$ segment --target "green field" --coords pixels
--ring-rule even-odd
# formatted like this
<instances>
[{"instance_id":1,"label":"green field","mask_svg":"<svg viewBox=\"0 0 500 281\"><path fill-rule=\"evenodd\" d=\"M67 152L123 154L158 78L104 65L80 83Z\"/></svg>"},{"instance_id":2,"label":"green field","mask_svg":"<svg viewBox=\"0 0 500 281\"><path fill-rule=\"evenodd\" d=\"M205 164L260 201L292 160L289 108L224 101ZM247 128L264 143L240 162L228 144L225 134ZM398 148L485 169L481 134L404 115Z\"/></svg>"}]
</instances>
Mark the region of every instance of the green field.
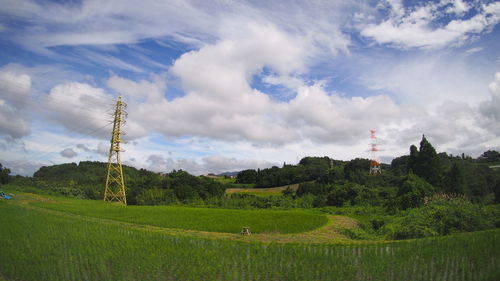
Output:
<instances>
[{"instance_id":1,"label":"green field","mask_svg":"<svg viewBox=\"0 0 500 281\"><path fill-rule=\"evenodd\" d=\"M425 239L401 242L375 243L351 246L277 243L253 243L191 238L163 234L145 229L136 229L123 225L82 220L74 216L63 216L0 201L0 233L3 243L0 253L0 272L8 280L494 280L499 277L500 248L492 245L500 244L500 231L496 230L429 239Z\"/></svg>"},{"instance_id":2,"label":"green field","mask_svg":"<svg viewBox=\"0 0 500 281\"><path fill-rule=\"evenodd\" d=\"M32 203L33 205L49 209L87 216L145 225L167 228L229 233L239 233L244 225L249 227L253 233L295 233L308 231L326 224L327 220L326 216L307 211L295 210L291 211L273 210L244 210L182 207L174 206L122 206L101 201L61 198L54 197L49 201Z\"/></svg>"},{"instance_id":3,"label":"green field","mask_svg":"<svg viewBox=\"0 0 500 281\"><path fill-rule=\"evenodd\" d=\"M257 188L249 187L251 188L246 187L230 188L226 189L225 193L228 194L246 194L264 197L275 195L280 195L284 194L282 193L285 189L289 188L293 190L297 190L299 185L297 184L291 184L291 185L269 188Z\"/></svg>"},{"instance_id":4,"label":"green field","mask_svg":"<svg viewBox=\"0 0 500 281\"><path fill-rule=\"evenodd\" d=\"M267 210L249 211L158 206L154 207L121 206L98 201L81 200L28 194L17 194L13 200L0 202L0 236L2 240L0 255L0 277L9 280L499 280L500 272L500 229L441 237L393 242L341 240L341 244L322 236L337 236L335 229L327 230L336 223L348 224L354 221L346 217L317 215L311 211L281 211ZM248 236L226 232L240 231L241 221L249 222L263 220L261 227L272 231ZM274 222L278 227L265 226ZM322 220L329 220L325 227ZM305 242L298 243L305 238L310 238ZM317 220L314 224L307 220Z\"/></svg>"}]
</instances>

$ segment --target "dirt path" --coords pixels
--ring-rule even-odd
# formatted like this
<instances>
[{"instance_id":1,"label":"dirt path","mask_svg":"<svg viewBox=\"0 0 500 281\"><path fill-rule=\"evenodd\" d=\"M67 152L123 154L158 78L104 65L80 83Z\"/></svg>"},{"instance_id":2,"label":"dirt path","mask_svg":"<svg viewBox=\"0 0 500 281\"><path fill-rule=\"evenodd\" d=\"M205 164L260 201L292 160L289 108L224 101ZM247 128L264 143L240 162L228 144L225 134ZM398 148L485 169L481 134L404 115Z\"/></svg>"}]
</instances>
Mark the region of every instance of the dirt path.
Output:
<instances>
[{"instance_id":1,"label":"dirt path","mask_svg":"<svg viewBox=\"0 0 500 281\"><path fill-rule=\"evenodd\" d=\"M228 233L201 231L159 227L118 221L108 219L91 217L53 210L35 206L30 203L52 201L51 199L40 195L32 194L17 194L15 200L10 200L9 204L17 205L26 208L59 216L71 218L76 218L83 221L93 222L119 226L142 231L155 232L171 235L187 237L192 237L208 239L218 239L249 242L280 243L285 243L342 244L365 243L369 241L358 241L350 239L343 235L338 228L343 228L350 229L358 227L357 221L351 218L343 216L327 216L328 222L323 226L308 232L290 234L268 233L262 233L247 235Z\"/></svg>"}]
</instances>

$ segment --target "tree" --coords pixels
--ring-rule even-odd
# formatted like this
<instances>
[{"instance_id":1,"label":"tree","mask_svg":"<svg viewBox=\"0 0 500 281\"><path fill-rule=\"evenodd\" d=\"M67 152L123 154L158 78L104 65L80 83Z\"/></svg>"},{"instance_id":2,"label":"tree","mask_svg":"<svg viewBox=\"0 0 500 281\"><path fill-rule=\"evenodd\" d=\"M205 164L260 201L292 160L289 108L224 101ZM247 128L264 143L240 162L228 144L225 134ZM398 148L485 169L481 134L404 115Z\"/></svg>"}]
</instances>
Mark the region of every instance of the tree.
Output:
<instances>
[{"instance_id":1,"label":"tree","mask_svg":"<svg viewBox=\"0 0 500 281\"><path fill-rule=\"evenodd\" d=\"M466 185L463 170L461 166L457 163L455 162L447 173L445 174L443 182L445 192L452 193L465 194L466 192Z\"/></svg>"},{"instance_id":2,"label":"tree","mask_svg":"<svg viewBox=\"0 0 500 281\"><path fill-rule=\"evenodd\" d=\"M498 178L494 187L495 202L500 204L500 177L499 180Z\"/></svg>"},{"instance_id":3,"label":"tree","mask_svg":"<svg viewBox=\"0 0 500 281\"><path fill-rule=\"evenodd\" d=\"M430 184L420 177L411 173L403 177L400 183L398 193L398 197L400 197L401 204L401 208L405 209L417 207L422 205L426 196L429 196L435 192L435 188Z\"/></svg>"},{"instance_id":4,"label":"tree","mask_svg":"<svg viewBox=\"0 0 500 281\"><path fill-rule=\"evenodd\" d=\"M419 153L417 148L415 145L411 145L410 148L410 155L407 164L407 172L414 172L415 167L418 165L418 155Z\"/></svg>"},{"instance_id":5,"label":"tree","mask_svg":"<svg viewBox=\"0 0 500 281\"><path fill-rule=\"evenodd\" d=\"M344 167L344 178L349 181L351 181L357 183L364 184L369 175L368 173L370 165L370 160L367 159L357 158L348 162Z\"/></svg>"},{"instance_id":6,"label":"tree","mask_svg":"<svg viewBox=\"0 0 500 281\"><path fill-rule=\"evenodd\" d=\"M408 171L412 171L416 175L420 176L433 185L440 185L441 181L441 168L438 155L433 147L423 135L420 143L420 147L418 151L413 144L410 148L410 157L408 163Z\"/></svg>"},{"instance_id":7,"label":"tree","mask_svg":"<svg viewBox=\"0 0 500 281\"><path fill-rule=\"evenodd\" d=\"M10 170L6 168L0 163L0 184L5 184L9 182L10 180Z\"/></svg>"},{"instance_id":8,"label":"tree","mask_svg":"<svg viewBox=\"0 0 500 281\"><path fill-rule=\"evenodd\" d=\"M410 156L406 155L403 156L394 158L391 162L391 169L397 176L407 174L408 170Z\"/></svg>"},{"instance_id":9,"label":"tree","mask_svg":"<svg viewBox=\"0 0 500 281\"><path fill-rule=\"evenodd\" d=\"M247 169L249 170L244 170L238 173L236 177L236 183L247 184L251 184L256 182L257 180L258 172L252 169Z\"/></svg>"},{"instance_id":10,"label":"tree","mask_svg":"<svg viewBox=\"0 0 500 281\"><path fill-rule=\"evenodd\" d=\"M497 151L489 150L485 152L478 158L478 161L488 163L500 162L500 153Z\"/></svg>"}]
</instances>

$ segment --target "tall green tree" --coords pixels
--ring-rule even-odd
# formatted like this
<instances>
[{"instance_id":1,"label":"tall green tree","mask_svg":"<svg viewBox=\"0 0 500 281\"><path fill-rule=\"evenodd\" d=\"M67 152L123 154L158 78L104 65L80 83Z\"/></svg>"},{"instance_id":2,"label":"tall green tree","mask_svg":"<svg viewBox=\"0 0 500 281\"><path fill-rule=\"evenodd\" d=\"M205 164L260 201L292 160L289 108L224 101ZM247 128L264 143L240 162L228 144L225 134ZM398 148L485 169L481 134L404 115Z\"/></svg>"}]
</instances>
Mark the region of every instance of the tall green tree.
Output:
<instances>
[{"instance_id":1,"label":"tall green tree","mask_svg":"<svg viewBox=\"0 0 500 281\"><path fill-rule=\"evenodd\" d=\"M0 162L0 184L5 184L9 182L10 178L10 172L11 172L8 168L4 167Z\"/></svg>"},{"instance_id":2,"label":"tall green tree","mask_svg":"<svg viewBox=\"0 0 500 281\"><path fill-rule=\"evenodd\" d=\"M444 191L450 193L466 194L466 184L463 170L461 166L457 163L453 163L452 166L449 171L445 174L443 182Z\"/></svg>"},{"instance_id":3,"label":"tall green tree","mask_svg":"<svg viewBox=\"0 0 500 281\"><path fill-rule=\"evenodd\" d=\"M419 164L417 164L418 160L418 156L419 152L416 146L415 145L411 145L410 148L410 154L407 165L407 171L410 172L414 172L415 167Z\"/></svg>"},{"instance_id":4,"label":"tall green tree","mask_svg":"<svg viewBox=\"0 0 500 281\"><path fill-rule=\"evenodd\" d=\"M410 148L410 156L408 164L408 171L412 171L416 175L417 175L433 185L438 186L441 184L441 168L438 155L436 151L432 145L428 141L424 134L420 143L420 147L418 151L413 144Z\"/></svg>"}]
</instances>

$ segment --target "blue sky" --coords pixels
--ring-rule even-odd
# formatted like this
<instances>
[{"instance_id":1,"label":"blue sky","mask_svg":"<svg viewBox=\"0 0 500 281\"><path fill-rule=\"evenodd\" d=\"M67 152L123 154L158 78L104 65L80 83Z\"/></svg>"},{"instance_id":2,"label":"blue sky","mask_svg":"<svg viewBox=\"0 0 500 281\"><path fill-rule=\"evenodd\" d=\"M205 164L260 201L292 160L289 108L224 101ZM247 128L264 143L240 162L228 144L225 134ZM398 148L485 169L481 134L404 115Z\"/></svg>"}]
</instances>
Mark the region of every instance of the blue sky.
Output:
<instances>
[{"instance_id":1,"label":"blue sky","mask_svg":"<svg viewBox=\"0 0 500 281\"><path fill-rule=\"evenodd\" d=\"M107 161L113 104L119 94L129 104L123 158L125 164L162 172L180 168L196 174L268 167L274 164L295 163L303 156L326 156L346 160L358 157L370 158L370 129L377 130L380 159L385 162L403 154L425 134L438 150L456 154L465 153L476 157L488 149L500 150L500 2L451 0L433 1L287 1L151 1L114 0L106 1L0 1L0 162L16 174L31 175L39 166L87 160Z\"/></svg>"}]
</instances>

